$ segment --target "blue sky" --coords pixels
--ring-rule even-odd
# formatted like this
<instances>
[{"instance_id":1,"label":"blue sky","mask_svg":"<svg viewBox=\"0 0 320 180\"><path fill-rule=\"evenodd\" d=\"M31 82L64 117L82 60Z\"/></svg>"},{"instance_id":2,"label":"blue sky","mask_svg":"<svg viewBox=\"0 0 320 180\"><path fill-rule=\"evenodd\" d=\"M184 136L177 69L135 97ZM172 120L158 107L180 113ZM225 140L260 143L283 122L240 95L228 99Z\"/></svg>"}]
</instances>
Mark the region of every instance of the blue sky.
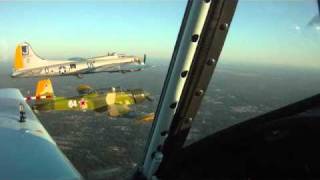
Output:
<instances>
[{"instance_id":1,"label":"blue sky","mask_svg":"<svg viewBox=\"0 0 320 180\"><path fill-rule=\"evenodd\" d=\"M282 65L300 67L320 67L320 25L311 27L307 25L313 17L317 14L316 0L290 0L269 1L263 0L259 1L245 0L240 0L223 50L221 59L226 62L242 64L255 64Z\"/></svg>"},{"instance_id":2,"label":"blue sky","mask_svg":"<svg viewBox=\"0 0 320 180\"><path fill-rule=\"evenodd\" d=\"M142 55L146 52L150 57L170 59L177 36L186 5L186 1L180 0L174 1L102 1L62 2L41 2L37 1L29 2L0 2L0 42L1 52L7 57L12 57L16 44L25 41L29 42L37 53L47 58L62 58L76 56L82 56L86 57L100 55L115 51L129 54Z\"/></svg>"},{"instance_id":3,"label":"blue sky","mask_svg":"<svg viewBox=\"0 0 320 180\"><path fill-rule=\"evenodd\" d=\"M154 58L169 60L176 40L185 8L186 0L147 0L117 1L82 1L56 2L48 1L0 2L0 50L2 59L8 59L12 58L16 44L25 41L31 43L35 51L42 56L48 58L65 58L77 56L86 57L106 54L113 51L137 55L145 53ZM284 65L313 67L319 65L320 39L320 27L307 27L308 22L317 14L315 0L297 1L288 0L276 1L240 0L237 9L221 58L225 62L235 63Z\"/></svg>"}]
</instances>

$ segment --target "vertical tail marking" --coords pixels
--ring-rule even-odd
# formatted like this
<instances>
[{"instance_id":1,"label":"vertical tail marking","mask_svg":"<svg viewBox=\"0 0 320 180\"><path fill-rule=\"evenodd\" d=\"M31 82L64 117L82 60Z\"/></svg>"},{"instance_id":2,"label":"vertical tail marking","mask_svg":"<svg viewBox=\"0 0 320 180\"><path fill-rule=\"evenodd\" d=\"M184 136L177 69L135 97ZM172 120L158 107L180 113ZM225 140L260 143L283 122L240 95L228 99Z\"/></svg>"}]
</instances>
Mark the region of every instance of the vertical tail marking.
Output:
<instances>
[{"instance_id":1,"label":"vertical tail marking","mask_svg":"<svg viewBox=\"0 0 320 180\"><path fill-rule=\"evenodd\" d=\"M54 93L51 81L50 79L44 79L46 80L42 80L38 81L36 91L36 95L34 96L54 96Z\"/></svg>"},{"instance_id":2,"label":"vertical tail marking","mask_svg":"<svg viewBox=\"0 0 320 180\"><path fill-rule=\"evenodd\" d=\"M24 66L23 61L22 48L19 44L16 48L15 56L14 65L14 70L16 71L23 68Z\"/></svg>"}]
</instances>

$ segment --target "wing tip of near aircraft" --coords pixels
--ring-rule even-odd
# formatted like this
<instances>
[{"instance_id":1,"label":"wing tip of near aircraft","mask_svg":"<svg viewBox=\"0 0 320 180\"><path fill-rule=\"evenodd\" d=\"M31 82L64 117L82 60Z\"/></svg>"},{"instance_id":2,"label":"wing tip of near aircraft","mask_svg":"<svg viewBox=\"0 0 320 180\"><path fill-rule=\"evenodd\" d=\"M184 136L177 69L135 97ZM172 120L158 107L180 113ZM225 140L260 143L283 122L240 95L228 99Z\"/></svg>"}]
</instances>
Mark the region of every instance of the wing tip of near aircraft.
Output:
<instances>
[{"instance_id":1,"label":"wing tip of near aircraft","mask_svg":"<svg viewBox=\"0 0 320 180\"><path fill-rule=\"evenodd\" d=\"M0 158L1 156L0 167L6 167L6 171L0 171L0 179L9 179L14 180L23 179L27 180L36 179L83 179L77 171L66 157L65 157L56 144L42 125L25 101L21 93L18 89L10 88L5 89L0 89L0 137L0 141L2 144Z\"/></svg>"}]
</instances>

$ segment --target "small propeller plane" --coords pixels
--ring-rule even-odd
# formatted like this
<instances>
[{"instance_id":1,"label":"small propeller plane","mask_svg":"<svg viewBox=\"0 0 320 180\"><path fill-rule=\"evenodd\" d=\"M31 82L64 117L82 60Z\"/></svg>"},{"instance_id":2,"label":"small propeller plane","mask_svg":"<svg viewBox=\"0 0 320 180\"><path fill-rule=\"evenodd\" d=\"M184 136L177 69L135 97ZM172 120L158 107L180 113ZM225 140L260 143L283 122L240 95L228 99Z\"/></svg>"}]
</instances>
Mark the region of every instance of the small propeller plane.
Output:
<instances>
[{"instance_id":1,"label":"small propeller plane","mask_svg":"<svg viewBox=\"0 0 320 180\"><path fill-rule=\"evenodd\" d=\"M46 79L38 81L35 96L25 97L25 100L29 102L34 100L32 104L30 103L33 110L41 112L42 111L71 111L83 111L92 110L98 112L106 112L111 117L116 117L124 115L130 112L131 110L129 106L131 105L143 103L146 100L152 101L149 93L141 89L125 90L118 88L101 89L95 90L87 85L80 85L77 89L79 95L72 97L59 97L54 95L52 84L50 79Z\"/></svg>"},{"instance_id":2,"label":"small propeller plane","mask_svg":"<svg viewBox=\"0 0 320 180\"><path fill-rule=\"evenodd\" d=\"M133 72L142 70L145 64L146 60L146 54L143 58L136 56L129 56L121 54L113 53L103 56L88 58L72 58L68 60L48 60L40 57L34 52L29 43L25 42L17 45L15 55L13 66L13 70L12 77L40 77L57 76L61 76L74 75L81 78L83 74L95 73L102 72L111 72L109 73L117 72L124 73L129 72Z\"/></svg>"}]
</instances>

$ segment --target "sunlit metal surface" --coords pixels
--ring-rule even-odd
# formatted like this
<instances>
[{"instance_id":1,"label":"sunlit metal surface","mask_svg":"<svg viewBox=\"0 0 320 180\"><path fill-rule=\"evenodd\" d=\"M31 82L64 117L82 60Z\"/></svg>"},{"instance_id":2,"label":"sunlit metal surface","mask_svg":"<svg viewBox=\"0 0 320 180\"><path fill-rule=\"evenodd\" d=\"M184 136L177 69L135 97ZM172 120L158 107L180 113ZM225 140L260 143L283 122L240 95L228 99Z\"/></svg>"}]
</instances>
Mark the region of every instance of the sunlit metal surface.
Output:
<instances>
[{"instance_id":1,"label":"sunlit metal surface","mask_svg":"<svg viewBox=\"0 0 320 180\"><path fill-rule=\"evenodd\" d=\"M23 179L27 180L60 179L68 180L69 179L81 179L80 175L58 148L56 144L33 113L28 105L24 101L23 97L18 89L0 89L0 140L1 145L0 158L0 179L20 180ZM24 121L20 121L20 113L23 109L25 118Z\"/></svg>"}]
</instances>

